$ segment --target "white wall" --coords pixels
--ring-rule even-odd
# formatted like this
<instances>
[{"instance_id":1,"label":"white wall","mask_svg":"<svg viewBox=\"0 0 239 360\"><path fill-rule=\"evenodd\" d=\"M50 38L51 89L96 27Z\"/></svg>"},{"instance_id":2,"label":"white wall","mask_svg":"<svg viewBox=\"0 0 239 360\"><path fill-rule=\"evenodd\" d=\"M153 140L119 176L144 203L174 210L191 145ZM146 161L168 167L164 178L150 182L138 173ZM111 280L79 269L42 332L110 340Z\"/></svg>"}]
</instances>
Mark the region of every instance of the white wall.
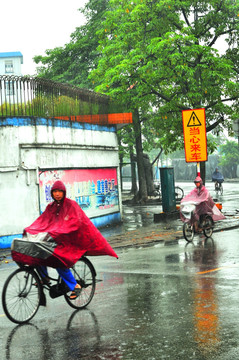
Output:
<instances>
[{"instance_id":1,"label":"white wall","mask_svg":"<svg viewBox=\"0 0 239 360\"><path fill-rule=\"evenodd\" d=\"M0 212L0 236L4 236L21 233L24 227L30 224L39 214L38 173L38 168L46 169L63 168L80 168L113 167L119 168L118 149L116 133L112 127L103 127L92 125L82 126L82 124L74 125L76 127L64 127L65 125L70 126L69 122L61 122L54 120L38 119L37 126L35 119L12 119L0 120L0 197L1 201Z\"/></svg>"}]
</instances>

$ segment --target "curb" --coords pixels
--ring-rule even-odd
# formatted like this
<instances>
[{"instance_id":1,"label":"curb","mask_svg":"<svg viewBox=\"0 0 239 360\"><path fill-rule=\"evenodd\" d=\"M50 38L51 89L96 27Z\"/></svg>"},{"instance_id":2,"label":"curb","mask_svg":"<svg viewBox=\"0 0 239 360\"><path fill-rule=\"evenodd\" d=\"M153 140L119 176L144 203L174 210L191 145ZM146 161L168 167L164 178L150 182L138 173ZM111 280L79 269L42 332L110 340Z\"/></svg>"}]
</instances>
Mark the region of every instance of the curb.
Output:
<instances>
[{"instance_id":1,"label":"curb","mask_svg":"<svg viewBox=\"0 0 239 360\"><path fill-rule=\"evenodd\" d=\"M108 238L107 240L109 243L114 249L131 248L145 247L164 242L165 245L169 245L177 243L179 239L185 240L185 243L187 243L183 236L183 234L182 230L177 230L176 232L173 228L170 232L162 232L158 233L153 231L151 231L152 234L142 238L137 236L132 238L130 241L125 240L121 241L120 241L119 237L116 242L116 239L114 239ZM237 224L229 225L225 227L222 227L214 228L214 233L223 231L232 230L239 227L239 221Z\"/></svg>"}]
</instances>

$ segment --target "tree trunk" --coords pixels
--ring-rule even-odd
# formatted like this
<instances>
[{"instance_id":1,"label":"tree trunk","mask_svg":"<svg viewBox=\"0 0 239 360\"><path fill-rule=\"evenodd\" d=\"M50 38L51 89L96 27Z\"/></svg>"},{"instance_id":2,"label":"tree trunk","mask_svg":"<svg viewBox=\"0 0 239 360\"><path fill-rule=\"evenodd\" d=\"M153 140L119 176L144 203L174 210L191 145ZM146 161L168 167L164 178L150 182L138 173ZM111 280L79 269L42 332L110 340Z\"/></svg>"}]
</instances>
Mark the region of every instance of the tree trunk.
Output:
<instances>
[{"instance_id":1,"label":"tree trunk","mask_svg":"<svg viewBox=\"0 0 239 360\"><path fill-rule=\"evenodd\" d=\"M120 168L120 172L121 192L123 191L123 185L122 172L123 156L122 154L119 154L119 160ZM118 140L119 147L121 145L121 141L119 136L117 136Z\"/></svg>"},{"instance_id":2,"label":"tree trunk","mask_svg":"<svg viewBox=\"0 0 239 360\"><path fill-rule=\"evenodd\" d=\"M138 191L137 180L136 172L136 168L135 155L133 153L133 148L134 147L130 146L130 154L131 172L131 194L136 195Z\"/></svg>"},{"instance_id":3,"label":"tree trunk","mask_svg":"<svg viewBox=\"0 0 239 360\"><path fill-rule=\"evenodd\" d=\"M147 154L143 154L144 161L145 177L146 177L147 193L150 197L151 196L153 195L155 191L154 187L153 174L153 170L152 166L150 162L149 156Z\"/></svg>"},{"instance_id":4,"label":"tree trunk","mask_svg":"<svg viewBox=\"0 0 239 360\"><path fill-rule=\"evenodd\" d=\"M138 171L139 191L137 197L135 200L142 202L146 202L148 198L147 189L146 179L145 174L143 156L143 151L141 133L141 127L138 110L136 110L133 114L133 125L135 136L136 151L137 165Z\"/></svg>"}]
</instances>

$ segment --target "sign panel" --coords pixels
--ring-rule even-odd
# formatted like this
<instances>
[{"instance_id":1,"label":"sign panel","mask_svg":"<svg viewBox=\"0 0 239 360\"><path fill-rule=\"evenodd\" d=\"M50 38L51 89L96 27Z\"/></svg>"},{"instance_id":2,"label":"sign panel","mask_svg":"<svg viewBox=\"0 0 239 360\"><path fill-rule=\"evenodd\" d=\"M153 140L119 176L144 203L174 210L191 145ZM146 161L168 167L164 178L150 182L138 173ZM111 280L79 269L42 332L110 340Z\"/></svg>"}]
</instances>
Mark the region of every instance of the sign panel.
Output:
<instances>
[{"instance_id":1,"label":"sign panel","mask_svg":"<svg viewBox=\"0 0 239 360\"><path fill-rule=\"evenodd\" d=\"M42 213L48 204L53 201L50 190L53 184L56 180L60 180L66 185L66 196L71 199L76 201L84 211L89 218L96 217L113 213L120 211L119 206L118 188L117 179L117 168L102 168L100 169L81 169L59 170L49 170L41 172L39 176L40 202L40 212Z\"/></svg>"},{"instance_id":2,"label":"sign panel","mask_svg":"<svg viewBox=\"0 0 239 360\"><path fill-rule=\"evenodd\" d=\"M207 149L206 128L205 109L198 109L186 110L182 111L183 126L184 134L184 138L185 156L186 162L198 162L207 161Z\"/></svg>"}]
</instances>

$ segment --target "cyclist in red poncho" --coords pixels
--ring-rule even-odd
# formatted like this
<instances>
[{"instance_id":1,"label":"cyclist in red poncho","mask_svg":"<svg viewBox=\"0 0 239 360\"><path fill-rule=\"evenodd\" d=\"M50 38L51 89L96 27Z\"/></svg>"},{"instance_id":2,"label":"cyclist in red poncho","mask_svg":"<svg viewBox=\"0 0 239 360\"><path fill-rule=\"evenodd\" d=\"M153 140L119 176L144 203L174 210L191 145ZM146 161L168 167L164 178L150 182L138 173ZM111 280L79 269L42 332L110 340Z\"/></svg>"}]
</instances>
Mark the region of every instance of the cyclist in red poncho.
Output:
<instances>
[{"instance_id":1,"label":"cyclist in red poncho","mask_svg":"<svg viewBox=\"0 0 239 360\"><path fill-rule=\"evenodd\" d=\"M186 202L191 202L195 203L196 207L193 217L195 228L197 232L198 229L198 223L200 215L207 214L211 216L214 221L225 219L225 216L219 211L214 202L209 192L205 186L203 184L201 177L197 176L194 181L194 183L196 187L188 194L181 200L181 204L185 203ZM180 212L180 215L183 222L184 220L183 215Z\"/></svg>"},{"instance_id":2,"label":"cyclist in red poncho","mask_svg":"<svg viewBox=\"0 0 239 360\"><path fill-rule=\"evenodd\" d=\"M51 189L51 195L54 201L47 206L45 211L28 227L24 229L23 236L34 235L41 233L46 234L45 238L40 247L42 248L45 244L54 242L54 246L51 248L51 252L47 249L49 255L41 256L41 250L38 255L34 254L29 251L19 251L13 247L12 252L12 256L15 261L26 263L30 265L41 266L41 271L45 276L47 281L47 271L46 266L55 267L62 278L68 286L71 291L72 289L71 299L77 298L80 292L80 285L78 285L69 268L75 264L83 255L109 255L118 258L117 255L100 232L94 225L76 202L66 197L66 189L64 183L58 180L53 185Z\"/></svg>"}]
</instances>

